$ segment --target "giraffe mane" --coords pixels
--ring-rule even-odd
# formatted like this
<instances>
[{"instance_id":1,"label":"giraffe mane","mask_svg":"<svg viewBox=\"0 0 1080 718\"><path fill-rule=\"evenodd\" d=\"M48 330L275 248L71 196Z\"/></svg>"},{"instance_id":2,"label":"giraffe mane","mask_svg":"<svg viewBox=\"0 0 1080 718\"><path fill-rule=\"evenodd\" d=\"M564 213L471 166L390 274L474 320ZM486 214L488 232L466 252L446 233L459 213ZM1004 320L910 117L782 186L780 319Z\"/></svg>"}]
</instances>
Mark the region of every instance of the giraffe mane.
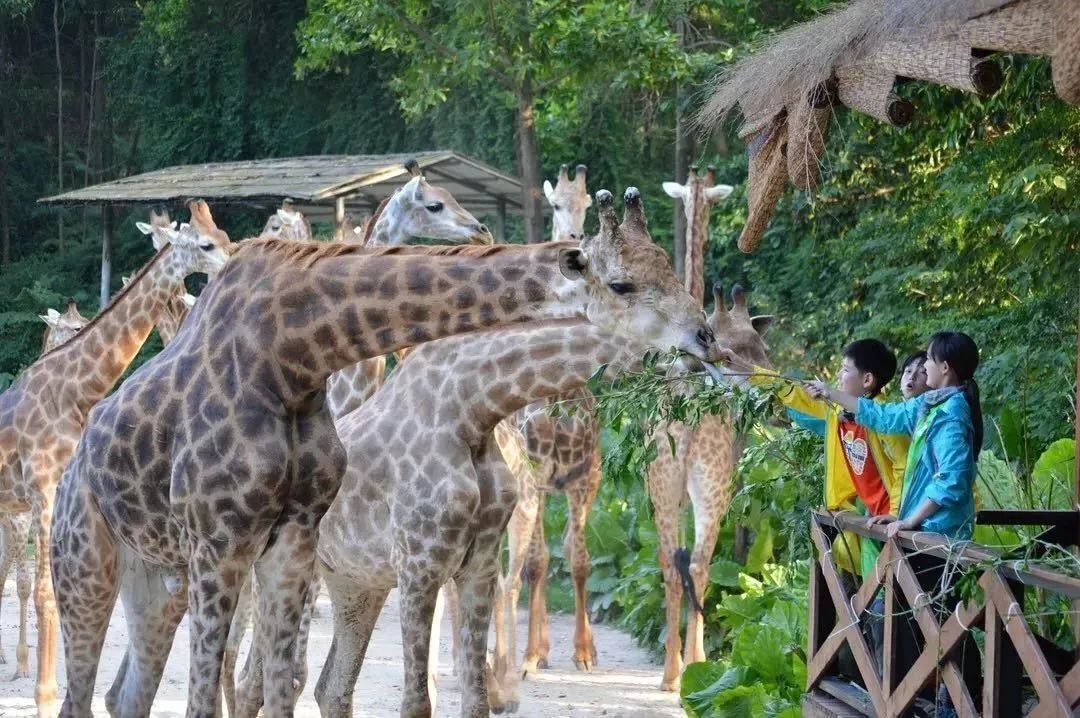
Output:
<instances>
[{"instance_id":1,"label":"giraffe mane","mask_svg":"<svg viewBox=\"0 0 1080 718\"><path fill-rule=\"evenodd\" d=\"M240 241L235 253L242 254L263 249L282 262L293 263L307 269L321 260L353 255L371 256L416 255L443 256L457 256L473 258L483 258L520 249L521 245L417 245L372 248L353 244L321 242L312 240L300 241L266 237L255 237ZM576 248L579 244L572 242L549 243Z\"/></svg>"},{"instance_id":2,"label":"giraffe mane","mask_svg":"<svg viewBox=\"0 0 1080 718\"><path fill-rule=\"evenodd\" d=\"M100 311L76 334L69 340L41 355L39 360L52 355L70 347L76 346L80 341L90 334L90 330L112 311L116 304L127 294L132 291L133 287L150 271L173 246L170 242L164 246L146 263L139 269L109 302L104 309Z\"/></svg>"}]
</instances>

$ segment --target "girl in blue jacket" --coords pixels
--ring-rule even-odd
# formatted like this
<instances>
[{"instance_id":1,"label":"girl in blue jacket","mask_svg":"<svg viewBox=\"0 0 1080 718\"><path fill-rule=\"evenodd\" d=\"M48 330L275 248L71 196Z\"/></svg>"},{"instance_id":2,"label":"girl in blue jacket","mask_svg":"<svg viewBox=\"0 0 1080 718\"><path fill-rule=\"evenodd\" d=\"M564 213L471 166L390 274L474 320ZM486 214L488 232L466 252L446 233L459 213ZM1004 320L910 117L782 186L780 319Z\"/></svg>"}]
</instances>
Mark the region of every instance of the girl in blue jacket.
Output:
<instances>
[{"instance_id":1,"label":"girl in blue jacket","mask_svg":"<svg viewBox=\"0 0 1080 718\"><path fill-rule=\"evenodd\" d=\"M912 436L902 491L899 516L875 517L874 523L889 523L887 534L891 538L904 529L936 532L955 539L970 539L974 525L976 464L983 438L983 429L979 390L973 376L979 361L978 347L968 335L958 332L938 332L929 341L925 366L929 392L899 404L886 404L869 401L842 393L821 382L809 382L808 393L832 401L854 413L856 422L882 434L907 434Z\"/></svg>"}]
</instances>

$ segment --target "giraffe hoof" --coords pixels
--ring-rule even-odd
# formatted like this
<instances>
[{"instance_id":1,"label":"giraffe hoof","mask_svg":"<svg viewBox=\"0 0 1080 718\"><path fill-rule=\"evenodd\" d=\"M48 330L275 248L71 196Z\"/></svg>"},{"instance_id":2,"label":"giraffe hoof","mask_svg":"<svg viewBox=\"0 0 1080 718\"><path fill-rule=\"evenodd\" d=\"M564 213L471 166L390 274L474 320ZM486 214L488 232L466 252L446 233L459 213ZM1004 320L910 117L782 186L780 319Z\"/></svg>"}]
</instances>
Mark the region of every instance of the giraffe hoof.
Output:
<instances>
[{"instance_id":1,"label":"giraffe hoof","mask_svg":"<svg viewBox=\"0 0 1080 718\"><path fill-rule=\"evenodd\" d=\"M680 680L676 679L671 681L664 680L660 686L660 690L664 692L679 692L679 681Z\"/></svg>"},{"instance_id":2,"label":"giraffe hoof","mask_svg":"<svg viewBox=\"0 0 1080 718\"><path fill-rule=\"evenodd\" d=\"M537 668L542 670L546 670L550 668L550 664L546 658L540 658L537 662Z\"/></svg>"},{"instance_id":3,"label":"giraffe hoof","mask_svg":"<svg viewBox=\"0 0 1080 718\"><path fill-rule=\"evenodd\" d=\"M25 679L30 677L29 669L25 669L21 670L17 669L10 680L13 681L17 681L21 679Z\"/></svg>"},{"instance_id":4,"label":"giraffe hoof","mask_svg":"<svg viewBox=\"0 0 1080 718\"><path fill-rule=\"evenodd\" d=\"M594 666L595 660L593 659L579 659L575 658L574 661L575 668L580 671L586 672L590 672Z\"/></svg>"},{"instance_id":5,"label":"giraffe hoof","mask_svg":"<svg viewBox=\"0 0 1080 718\"><path fill-rule=\"evenodd\" d=\"M491 713L497 715L501 715L504 711L506 707L502 706L490 705L489 707Z\"/></svg>"},{"instance_id":6,"label":"giraffe hoof","mask_svg":"<svg viewBox=\"0 0 1080 718\"><path fill-rule=\"evenodd\" d=\"M505 703L504 708L505 712L510 713L517 713L519 709L519 703L516 701L509 701Z\"/></svg>"}]
</instances>

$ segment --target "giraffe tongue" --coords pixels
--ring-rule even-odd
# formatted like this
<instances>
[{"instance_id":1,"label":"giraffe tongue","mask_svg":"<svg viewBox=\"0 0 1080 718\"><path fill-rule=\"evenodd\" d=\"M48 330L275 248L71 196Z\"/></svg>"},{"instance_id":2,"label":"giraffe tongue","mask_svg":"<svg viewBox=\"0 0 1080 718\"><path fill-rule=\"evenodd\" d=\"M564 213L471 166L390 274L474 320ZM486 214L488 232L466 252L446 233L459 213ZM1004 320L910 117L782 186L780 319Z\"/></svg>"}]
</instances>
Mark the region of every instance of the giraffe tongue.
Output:
<instances>
[{"instance_id":1,"label":"giraffe tongue","mask_svg":"<svg viewBox=\"0 0 1080 718\"><path fill-rule=\"evenodd\" d=\"M702 361L702 363L710 377L719 384L724 385L729 384L730 380L724 372L712 362Z\"/></svg>"}]
</instances>

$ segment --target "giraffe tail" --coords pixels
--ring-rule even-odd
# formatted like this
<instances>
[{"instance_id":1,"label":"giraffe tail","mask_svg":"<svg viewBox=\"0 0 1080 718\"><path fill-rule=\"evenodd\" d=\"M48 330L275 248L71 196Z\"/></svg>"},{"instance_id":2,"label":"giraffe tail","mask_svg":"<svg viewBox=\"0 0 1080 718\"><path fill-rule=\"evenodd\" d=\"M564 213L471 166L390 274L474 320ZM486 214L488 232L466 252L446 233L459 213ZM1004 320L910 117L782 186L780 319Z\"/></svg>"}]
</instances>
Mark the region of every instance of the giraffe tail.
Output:
<instances>
[{"instance_id":1,"label":"giraffe tail","mask_svg":"<svg viewBox=\"0 0 1080 718\"><path fill-rule=\"evenodd\" d=\"M696 594L690 571L691 556L688 550L683 548L676 548L673 553L673 560L676 571L679 575L685 595L687 596L691 606L700 614L704 614L704 610Z\"/></svg>"}]
</instances>

